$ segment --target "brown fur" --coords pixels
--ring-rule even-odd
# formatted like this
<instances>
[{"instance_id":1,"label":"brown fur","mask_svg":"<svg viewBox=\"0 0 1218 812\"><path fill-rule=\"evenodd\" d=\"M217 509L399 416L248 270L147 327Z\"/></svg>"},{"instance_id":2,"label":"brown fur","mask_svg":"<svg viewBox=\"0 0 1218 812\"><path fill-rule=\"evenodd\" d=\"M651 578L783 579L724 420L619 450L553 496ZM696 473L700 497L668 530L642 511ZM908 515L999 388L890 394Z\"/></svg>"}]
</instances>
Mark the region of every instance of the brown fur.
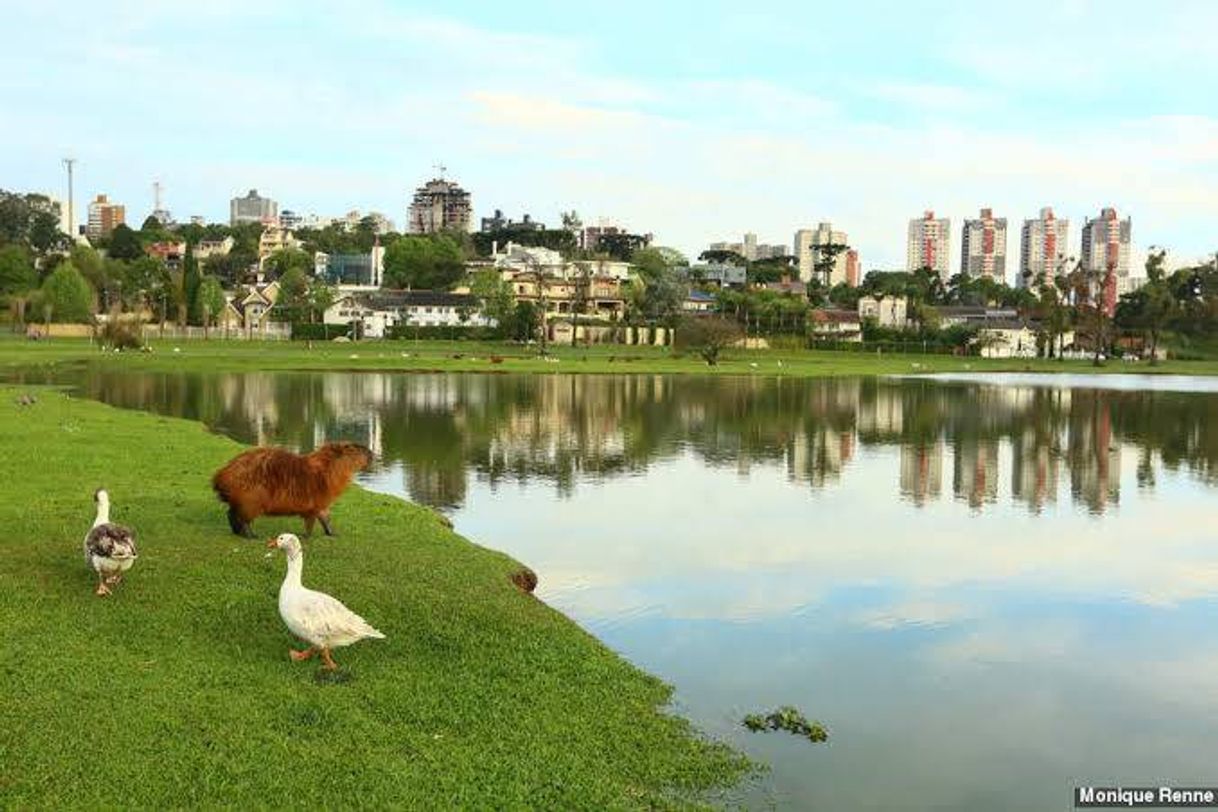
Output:
<instances>
[{"instance_id":1,"label":"brown fur","mask_svg":"<svg viewBox=\"0 0 1218 812\"><path fill-rule=\"evenodd\" d=\"M262 447L243 452L213 475L212 484L220 499L229 505L229 521L234 534L253 535L249 522L262 515L297 515L304 519L307 532L311 533L315 521L320 520L327 534L333 534L329 522L329 508L350 483L356 472L367 467L373 458L368 448L354 443L328 443L310 454L299 455L283 449Z\"/></svg>"}]
</instances>

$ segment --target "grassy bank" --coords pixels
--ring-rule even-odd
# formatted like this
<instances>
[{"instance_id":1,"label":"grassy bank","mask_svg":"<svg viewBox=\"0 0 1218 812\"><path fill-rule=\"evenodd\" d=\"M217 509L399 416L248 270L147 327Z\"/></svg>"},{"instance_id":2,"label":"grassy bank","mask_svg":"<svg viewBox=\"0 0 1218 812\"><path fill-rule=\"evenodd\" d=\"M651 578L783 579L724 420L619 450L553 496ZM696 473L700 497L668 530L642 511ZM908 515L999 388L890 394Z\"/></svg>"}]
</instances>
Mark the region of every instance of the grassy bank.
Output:
<instances>
[{"instance_id":1,"label":"grassy bank","mask_svg":"<svg viewBox=\"0 0 1218 812\"><path fill-rule=\"evenodd\" d=\"M549 359L539 357L535 347L475 342L371 342L355 343L316 342L312 347L300 342L188 341L153 341L150 353L102 353L86 341L63 339L40 342L11 339L0 340L0 367L88 362L133 369L219 371L286 370L341 370L582 373L594 374L631 373L761 375L807 377L965 371L1010 371L1187 374L1218 374L1218 361L1173 361L1154 366L1141 362L1111 361L1098 368L1085 361L998 359L915 354L885 354L806 350L738 350L725 352L719 364L710 368L694 354L677 357L665 348L606 345L587 347L552 346Z\"/></svg>"},{"instance_id":2,"label":"grassy bank","mask_svg":"<svg viewBox=\"0 0 1218 812\"><path fill-rule=\"evenodd\" d=\"M4 702L0 702L0 796L9 807L347 806L437 808L606 808L680 805L739 778L746 766L740 756L695 736L684 722L657 711L670 695L667 686L633 668L569 620L508 583L518 563L455 536L430 511L352 487L333 510L339 537L306 539L305 584L336 594L389 636L336 653L350 681L315 682L316 665L289 662L286 651L294 643L277 616L276 595L285 567L282 555L266 558L264 545L231 537L208 482L209 473L241 448L193 423L114 409L42 389L34 406L16 405L18 390L0 387L0 475L7 484L1 504L0 620ZM115 519L137 529L142 557L113 597L96 599L79 547L92 518L92 491L103 483L112 492ZM301 528L298 519L260 519L254 527L261 537ZM75 357L52 344L33 349L48 361ZM271 349L268 356L299 364L305 351ZM250 363L263 348L241 347L235 362Z\"/></svg>"}]
</instances>

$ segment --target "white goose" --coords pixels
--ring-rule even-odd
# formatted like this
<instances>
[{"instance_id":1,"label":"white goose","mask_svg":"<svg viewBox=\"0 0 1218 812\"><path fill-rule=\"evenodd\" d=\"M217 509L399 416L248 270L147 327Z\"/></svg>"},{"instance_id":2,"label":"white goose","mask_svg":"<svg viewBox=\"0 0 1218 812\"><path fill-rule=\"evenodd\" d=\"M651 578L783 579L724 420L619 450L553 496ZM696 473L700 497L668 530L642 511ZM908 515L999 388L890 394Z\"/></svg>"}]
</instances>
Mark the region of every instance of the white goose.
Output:
<instances>
[{"instance_id":1,"label":"white goose","mask_svg":"<svg viewBox=\"0 0 1218 812\"><path fill-rule=\"evenodd\" d=\"M118 584L126 571L130 569L138 555L136 550L134 532L123 526L109 522L109 495L105 489L98 489L95 494L97 510L93 526L84 539L84 552L86 563L98 574L99 580L95 594L102 597L111 593L110 587Z\"/></svg>"},{"instance_id":2,"label":"white goose","mask_svg":"<svg viewBox=\"0 0 1218 812\"><path fill-rule=\"evenodd\" d=\"M344 647L367 638L384 639L385 636L335 598L327 594L305 588L302 584L303 553L299 537L290 533L284 533L266 543L269 548L279 548L285 552L288 563L287 572L280 588L278 599L279 612L285 624L294 635L311 645L303 651L290 650L289 654L294 661L304 661L319 652L326 670L335 670L337 666L330 654L331 648Z\"/></svg>"}]
</instances>

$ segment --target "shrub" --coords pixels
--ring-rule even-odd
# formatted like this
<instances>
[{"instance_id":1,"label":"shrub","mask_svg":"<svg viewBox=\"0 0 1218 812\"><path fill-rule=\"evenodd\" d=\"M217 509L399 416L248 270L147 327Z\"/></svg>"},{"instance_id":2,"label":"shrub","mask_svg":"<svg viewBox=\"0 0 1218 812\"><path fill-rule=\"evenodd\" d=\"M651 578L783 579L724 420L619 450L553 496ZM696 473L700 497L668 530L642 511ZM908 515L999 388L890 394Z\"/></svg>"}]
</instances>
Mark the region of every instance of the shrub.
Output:
<instances>
[{"instance_id":1,"label":"shrub","mask_svg":"<svg viewBox=\"0 0 1218 812\"><path fill-rule=\"evenodd\" d=\"M103 347L107 347L118 350L131 350L143 348L143 342L140 325L136 322L110 319L103 324L99 334L99 340Z\"/></svg>"},{"instance_id":2,"label":"shrub","mask_svg":"<svg viewBox=\"0 0 1218 812\"><path fill-rule=\"evenodd\" d=\"M294 322L291 329L291 340L329 340L341 336L348 336L351 332L351 325L342 325Z\"/></svg>"},{"instance_id":3,"label":"shrub","mask_svg":"<svg viewBox=\"0 0 1218 812\"><path fill-rule=\"evenodd\" d=\"M674 334L673 347L676 352L693 351L701 355L708 365L715 365L722 349L739 340L742 335L741 329L735 322L719 317L690 317L682 320L678 325Z\"/></svg>"},{"instance_id":4,"label":"shrub","mask_svg":"<svg viewBox=\"0 0 1218 812\"><path fill-rule=\"evenodd\" d=\"M492 341L498 340L503 336L498 328L458 326L447 325L441 326L416 326L407 324L394 326L388 330L387 337L391 339L446 340Z\"/></svg>"}]
</instances>

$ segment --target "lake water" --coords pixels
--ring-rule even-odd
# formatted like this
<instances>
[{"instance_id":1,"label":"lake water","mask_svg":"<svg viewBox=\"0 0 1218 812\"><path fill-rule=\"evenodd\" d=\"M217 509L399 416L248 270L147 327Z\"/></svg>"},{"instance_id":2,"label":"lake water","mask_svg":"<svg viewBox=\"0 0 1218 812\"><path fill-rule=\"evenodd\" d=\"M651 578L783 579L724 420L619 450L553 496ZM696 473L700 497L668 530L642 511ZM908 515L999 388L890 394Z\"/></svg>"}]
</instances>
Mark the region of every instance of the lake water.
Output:
<instances>
[{"instance_id":1,"label":"lake water","mask_svg":"<svg viewBox=\"0 0 1218 812\"><path fill-rule=\"evenodd\" d=\"M538 594L641 667L676 685L676 708L710 735L729 740L773 768L743 799L749 805L822 809L1066 809L1075 784L1218 785L1218 407L1215 380L1121 377L819 380L744 378L369 374L139 374L89 372L69 378L84 394L113 404L196 419L244 441L283 443L304 449L336 437L366 442L381 458L364 485L441 508L465 536L523 560L540 574ZM781 733L749 734L739 726L744 713L794 704L829 728L830 743L817 746Z\"/></svg>"}]
</instances>

